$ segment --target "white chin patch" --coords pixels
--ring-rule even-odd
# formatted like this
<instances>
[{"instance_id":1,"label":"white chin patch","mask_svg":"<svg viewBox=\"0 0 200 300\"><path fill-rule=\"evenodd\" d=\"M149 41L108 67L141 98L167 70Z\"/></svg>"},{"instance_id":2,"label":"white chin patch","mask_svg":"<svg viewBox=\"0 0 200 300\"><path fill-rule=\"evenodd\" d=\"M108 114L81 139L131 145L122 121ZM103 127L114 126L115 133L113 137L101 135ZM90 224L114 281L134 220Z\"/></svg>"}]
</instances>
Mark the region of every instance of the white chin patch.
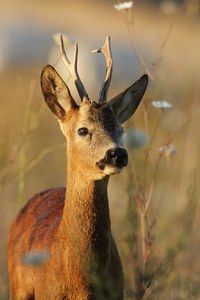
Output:
<instances>
[{"instance_id":1,"label":"white chin patch","mask_svg":"<svg viewBox=\"0 0 200 300\"><path fill-rule=\"evenodd\" d=\"M103 171L104 173L104 174L108 175L112 175L119 174L123 171L123 168L118 168L110 165L106 165Z\"/></svg>"}]
</instances>

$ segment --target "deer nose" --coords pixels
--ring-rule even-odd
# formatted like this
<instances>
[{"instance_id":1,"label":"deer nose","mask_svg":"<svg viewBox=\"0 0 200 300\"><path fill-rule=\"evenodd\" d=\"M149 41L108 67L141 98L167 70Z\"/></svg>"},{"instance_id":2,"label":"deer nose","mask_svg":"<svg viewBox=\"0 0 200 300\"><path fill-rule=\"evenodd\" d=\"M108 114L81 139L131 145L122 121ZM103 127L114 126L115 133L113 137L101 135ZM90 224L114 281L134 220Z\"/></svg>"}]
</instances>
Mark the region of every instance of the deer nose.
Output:
<instances>
[{"instance_id":1,"label":"deer nose","mask_svg":"<svg viewBox=\"0 0 200 300\"><path fill-rule=\"evenodd\" d=\"M122 148L115 148L107 150L105 157L105 159L104 159L107 164L110 164L119 168L122 168L126 166L128 162L128 154L126 149Z\"/></svg>"}]
</instances>

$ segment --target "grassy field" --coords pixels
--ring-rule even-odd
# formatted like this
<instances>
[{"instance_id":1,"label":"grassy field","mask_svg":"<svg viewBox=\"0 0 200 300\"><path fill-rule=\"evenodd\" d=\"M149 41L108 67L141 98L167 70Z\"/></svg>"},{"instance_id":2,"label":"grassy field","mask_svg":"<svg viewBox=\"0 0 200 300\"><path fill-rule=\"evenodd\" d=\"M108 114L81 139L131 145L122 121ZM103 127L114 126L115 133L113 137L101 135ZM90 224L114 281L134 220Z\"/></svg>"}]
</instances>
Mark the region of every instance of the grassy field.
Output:
<instances>
[{"instance_id":1,"label":"grassy field","mask_svg":"<svg viewBox=\"0 0 200 300\"><path fill-rule=\"evenodd\" d=\"M66 164L64 139L56 122L47 108L41 95L39 79L43 66L50 62L56 66L58 57L53 60L52 52L57 52L52 37L55 32L63 32L80 43L80 65L85 85L93 97L97 97L104 74L104 63L89 52L100 46L107 35L111 35L114 64L113 82L111 86L110 97L114 96L147 71L151 78L148 91L133 120L125 124L125 131L130 136L136 137L136 142L129 144L129 165L123 174L112 178L109 189L113 231L117 240L122 258L126 281L125 299L200 299L200 272L199 251L200 247L199 224L200 211L199 200L200 163L199 159L200 143L199 123L200 109L200 21L198 15L190 14L187 6L178 9L169 15L158 7L147 6L135 0L132 11L118 12L114 7L115 1L28 1L17 0L1 3L0 58L0 135L0 205L0 300L8 299L8 281L6 257L6 244L9 227L18 210L35 193L50 187L65 185ZM152 105L152 101L166 101L172 105L172 109L160 109ZM142 140L146 141L143 146L136 147Z\"/></svg>"}]
</instances>

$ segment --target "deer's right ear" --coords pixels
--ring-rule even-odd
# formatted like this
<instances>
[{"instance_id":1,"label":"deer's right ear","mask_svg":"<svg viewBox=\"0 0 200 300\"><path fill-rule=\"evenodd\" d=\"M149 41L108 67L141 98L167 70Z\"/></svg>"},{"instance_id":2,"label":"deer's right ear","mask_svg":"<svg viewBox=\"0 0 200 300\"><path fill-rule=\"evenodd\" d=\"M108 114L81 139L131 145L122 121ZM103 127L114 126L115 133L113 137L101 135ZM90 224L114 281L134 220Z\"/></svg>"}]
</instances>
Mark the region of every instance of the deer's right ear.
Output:
<instances>
[{"instance_id":1,"label":"deer's right ear","mask_svg":"<svg viewBox=\"0 0 200 300\"><path fill-rule=\"evenodd\" d=\"M78 106L72 97L70 93L69 89L58 73L56 71L51 65L48 65L44 67L44 68L41 75L41 86L43 95L46 103L50 109L57 118L62 121L65 117L68 112L72 109L76 109L79 107Z\"/></svg>"},{"instance_id":2,"label":"deer's right ear","mask_svg":"<svg viewBox=\"0 0 200 300\"><path fill-rule=\"evenodd\" d=\"M121 124L128 120L134 113L138 106L146 90L148 83L148 76L145 74L138 80L132 85L124 91L112 99L109 103L112 107L114 111L116 116L120 122Z\"/></svg>"}]
</instances>

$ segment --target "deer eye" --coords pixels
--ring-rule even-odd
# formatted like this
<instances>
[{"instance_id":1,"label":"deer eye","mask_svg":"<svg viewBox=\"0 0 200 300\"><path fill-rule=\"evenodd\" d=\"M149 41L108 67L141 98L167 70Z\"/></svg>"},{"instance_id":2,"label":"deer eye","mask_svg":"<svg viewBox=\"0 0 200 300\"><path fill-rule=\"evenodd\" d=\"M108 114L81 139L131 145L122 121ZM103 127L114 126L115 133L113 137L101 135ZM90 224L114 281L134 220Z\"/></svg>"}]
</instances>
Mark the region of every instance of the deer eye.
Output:
<instances>
[{"instance_id":1,"label":"deer eye","mask_svg":"<svg viewBox=\"0 0 200 300\"><path fill-rule=\"evenodd\" d=\"M81 128L79 128L78 131L78 135L82 136L86 136L89 132L87 128L85 127Z\"/></svg>"}]
</instances>

